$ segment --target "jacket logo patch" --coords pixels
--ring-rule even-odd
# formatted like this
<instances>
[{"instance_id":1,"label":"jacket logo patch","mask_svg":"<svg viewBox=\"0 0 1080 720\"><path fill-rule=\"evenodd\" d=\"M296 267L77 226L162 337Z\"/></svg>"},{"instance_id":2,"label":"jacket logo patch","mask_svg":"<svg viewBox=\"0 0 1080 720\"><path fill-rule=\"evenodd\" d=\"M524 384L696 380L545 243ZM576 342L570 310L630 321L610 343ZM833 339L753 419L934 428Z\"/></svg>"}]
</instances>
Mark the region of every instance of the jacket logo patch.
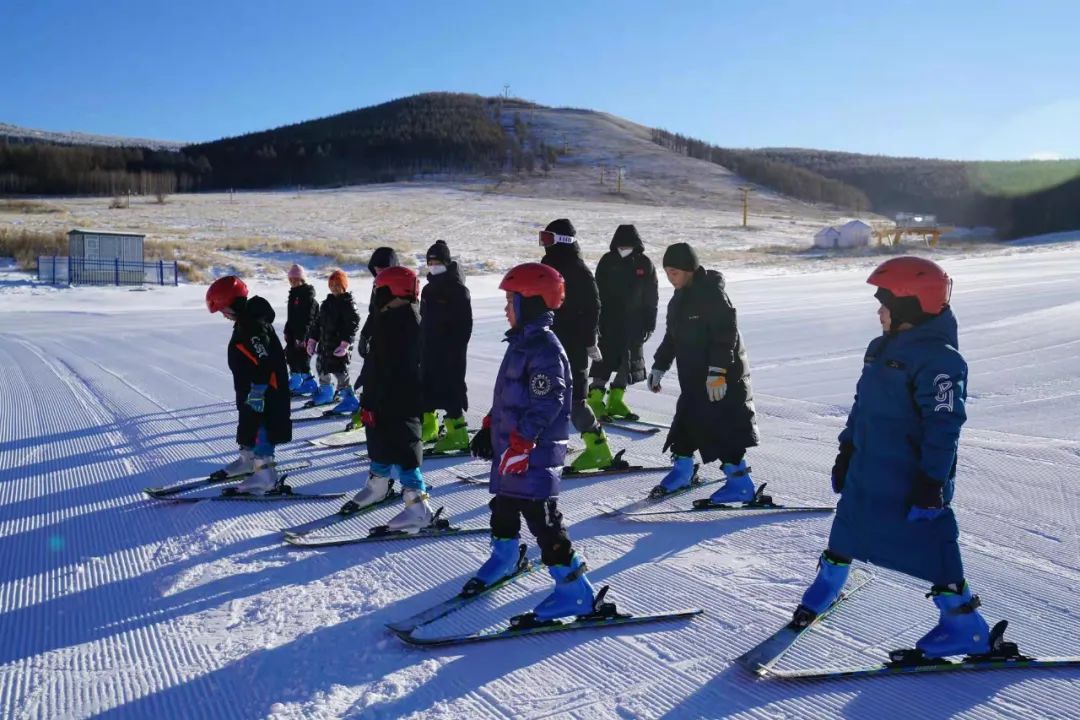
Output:
<instances>
[{"instance_id":1,"label":"jacket logo patch","mask_svg":"<svg viewBox=\"0 0 1080 720\"><path fill-rule=\"evenodd\" d=\"M890 368L895 369L903 369L907 366L904 363L899 361L890 359L886 361L885 365Z\"/></svg>"},{"instance_id":2,"label":"jacket logo patch","mask_svg":"<svg viewBox=\"0 0 1080 720\"><path fill-rule=\"evenodd\" d=\"M864 364L873 364L876 360L877 356L873 354L866 354L864 357Z\"/></svg>"},{"instance_id":3,"label":"jacket logo patch","mask_svg":"<svg viewBox=\"0 0 1080 720\"><path fill-rule=\"evenodd\" d=\"M544 374L536 374L530 378L530 390L533 395L539 397L546 396L552 390L552 384L550 378Z\"/></svg>"},{"instance_id":4,"label":"jacket logo patch","mask_svg":"<svg viewBox=\"0 0 1080 720\"><path fill-rule=\"evenodd\" d=\"M645 273L644 269L637 269L636 271L636 275L640 277L645 275Z\"/></svg>"},{"instance_id":5,"label":"jacket logo patch","mask_svg":"<svg viewBox=\"0 0 1080 720\"><path fill-rule=\"evenodd\" d=\"M954 408L954 391L952 382L947 374L940 374L935 377L934 382L937 391L935 397L937 404L934 409L935 412L942 411L952 412Z\"/></svg>"},{"instance_id":6,"label":"jacket logo patch","mask_svg":"<svg viewBox=\"0 0 1080 720\"><path fill-rule=\"evenodd\" d=\"M268 353L265 346L259 337L253 337L251 340L251 344L257 357L268 357Z\"/></svg>"}]
</instances>

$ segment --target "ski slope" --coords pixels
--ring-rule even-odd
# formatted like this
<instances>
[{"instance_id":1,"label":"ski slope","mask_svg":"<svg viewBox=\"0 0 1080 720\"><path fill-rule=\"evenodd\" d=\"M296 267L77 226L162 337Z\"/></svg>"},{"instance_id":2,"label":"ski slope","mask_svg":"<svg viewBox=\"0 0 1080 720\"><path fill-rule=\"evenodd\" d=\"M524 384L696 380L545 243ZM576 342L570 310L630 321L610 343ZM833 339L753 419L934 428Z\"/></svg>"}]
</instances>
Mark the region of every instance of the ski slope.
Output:
<instances>
[{"instance_id":1,"label":"ski slope","mask_svg":"<svg viewBox=\"0 0 1080 720\"><path fill-rule=\"evenodd\" d=\"M671 624L575 633L440 650L408 649L382 627L454 594L487 554L483 537L303 550L283 546L277 530L334 511L338 504L156 503L139 491L205 474L233 456L234 411L224 353L230 326L205 312L200 286L146 290L38 288L10 271L0 276L0 716L4 718L767 718L1080 718L1080 671L1020 671L825 681L760 681L732 661L788 620L826 540L831 516L806 515L598 517L597 503L628 503L659 481L657 473L564 482L561 506L575 544L588 561L594 583L613 585L612 598L630 612L701 606L704 616ZM969 420L962 439L957 501L967 573L989 620L1011 619L1009 636L1031 655L1080 654L1080 492L1080 330L1080 247L1060 247L1014 255L949 259L963 350L971 366ZM877 333L875 302L864 280L870 269L813 267L769 275L733 268L727 274L751 361L763 445L749 454L755 476L784 504L834 503L827 476L868 340ZM846 666L879 659L887 649L912 644L936 617L922 583L874 568L875 580L794 649L780 667ZM471 424L487 411L505 323L495 277L470 278L477 321L470 357ZM296 486L317 491L354 490L367 467L352 451L315 451L302 441L337 429L333 422L296 425L296 441L279 449L279 459L309 457L315 466L294 476ZM423 630L440 634L494 627L506 616L529 610L550 582L540 573ZM487 488L457 482L446 466L477 473L479 463L443 460L425 465L434 500L460 525L482 525L487 519ZM633 388L627 401L645 417L667 419L675 404L674 372L659 396ZM612 444L648 465L662 464L662 436L642 439L612 431ZM254 284L284 314L285 283ZM395 511L388 509L348 522L355 529L382 522Z\"/></svg>"}]
</instances>

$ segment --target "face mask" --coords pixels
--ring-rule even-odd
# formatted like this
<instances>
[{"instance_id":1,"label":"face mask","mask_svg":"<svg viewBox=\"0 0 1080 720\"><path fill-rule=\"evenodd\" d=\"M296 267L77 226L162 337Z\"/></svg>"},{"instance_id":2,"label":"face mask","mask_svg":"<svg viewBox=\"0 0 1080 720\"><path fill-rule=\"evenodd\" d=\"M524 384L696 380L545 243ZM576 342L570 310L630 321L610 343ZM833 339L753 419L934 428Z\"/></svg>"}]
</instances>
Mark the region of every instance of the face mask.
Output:
<instances>
[{"instance_id":1,"label":"face mask","mask_svg":"<svg viewBox=\"0 0 1080 720\"><path fill-rule=\"evenodd\" d=\"M617 250L618 254L623 258L625 258L632 254L634 248L626 247L618 247Z\"/></svg>"},{"instance_id":2,"label":"face mask","mask_svg":"<svg viewBox=\"0 0 1080 720\"><path fill-rule=\"evenodd\" d=\"M439 275L447 271L447 266L438 264L432 265L428 264L427 267L428 273L432 275Z\"/></svg>"}]
</instances>

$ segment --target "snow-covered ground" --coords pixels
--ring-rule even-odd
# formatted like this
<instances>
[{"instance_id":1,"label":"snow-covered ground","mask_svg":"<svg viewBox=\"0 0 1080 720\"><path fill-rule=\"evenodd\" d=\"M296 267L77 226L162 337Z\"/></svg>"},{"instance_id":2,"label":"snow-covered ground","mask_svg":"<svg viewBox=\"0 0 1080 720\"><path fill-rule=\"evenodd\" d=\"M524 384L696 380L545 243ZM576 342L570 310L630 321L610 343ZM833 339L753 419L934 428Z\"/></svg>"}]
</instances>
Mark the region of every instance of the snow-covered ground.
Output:
<instances>
[{"instance_id":1,"label":"snow-covered ground","mask_svg":"<svg viewBox=\"0 0 1080 720\"><path fill-rule=\"evenodd\" d=\"M595 503L629 501L657 483L657 473L565 482L560 505L595 582L612 584L614 599L632 612L697 605L705 615L670 625L558 635L432 652L406 648L382 626L453 594L487 554L483 537L379 544L304 551L282 545L278 529L334 511L337 503L164 505L145 499L139 490L206 474L234 454L232 392L224 357L229 325L204 311L201 286L144 289L41 288L7 269L0 278L0 718L402 718L834 718L1074 718L1080 716L1080 671L1013 671L810 682L759 681L732 661L787 620L827 538L828 516L764 515L729 517L676 515L617 520L598 517ZM1010 636L1031 654L1066 655L1080 652L1078 515L1080 354L1080 247L1067 246L944 261L956 280L954 306L961 322L961 346L971 365L969 421L962 439L957 502L968 574L989 619L1010 618ZM859 268L801 264L778 273L735 267L727 275L750 355L763 444L749 454L755 476L783 503L833 503L827 475L867 342L878 330L865 258ZM873 583L793 651L784 666L850 665L912 642L934 621L922 584L876 568ZM492 276L471 277L477 320L469 371L473 424L486 409L501 353L502 305ZM348 450L312 452L305 443L338 423L297 425L296 441L280 449L280 459L311 457L315 467L292 478L307 491L356 489L367 466ZM549 582L539 575L432 626L432 633L487 627L534 604ZM424 466L435 500L460 525L485 524L487 489L455 482L443 461ZM563 203L522 219L516 235L526 244L538 223L568 213L593 237L614 227L615 217L585 219L585 206ZM646 417L667 419L675 404L673 381L658 395L631 389L628 402ZM639 439L612 432L613 443L646 464L662 463L661 438ZM470 202L478 221L434 236L484 237L487 200L445 193L446 204ZM284 312L285 284L256 282L253 287ZM356 529L386 520L388 510L349 523ZM315 227L342 227L339 217L308 218ZM355 220L359 228L392 223L387 216ZM633 216L658 246L659 227ZM433 208L420 226L437 228L440 212ZM186 199L153 211L189 207ZM473 473L481 464L454 461Z\"/></svg>"}]
</instances>

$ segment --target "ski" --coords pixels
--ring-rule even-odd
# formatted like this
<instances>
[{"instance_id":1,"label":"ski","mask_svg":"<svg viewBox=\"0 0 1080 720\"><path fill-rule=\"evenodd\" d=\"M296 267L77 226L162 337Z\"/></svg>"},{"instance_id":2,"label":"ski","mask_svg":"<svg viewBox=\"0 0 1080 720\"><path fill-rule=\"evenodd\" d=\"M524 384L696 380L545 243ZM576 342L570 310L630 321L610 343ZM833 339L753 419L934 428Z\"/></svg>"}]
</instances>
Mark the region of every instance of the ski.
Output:
<instances>
[{"instance_id":1,"label":"ski","mask_svg":"<svg viewBox=\"0 0 1080 720\"><path fill-rule=\"evenodd\" d=\"M646 436L658 434L662 428L657 426L634 424L638 421L631 421L628 419L601 419L600 422L603 426L624 431Z\"/></svg>"},{"instance_id":2,"label":"ski","mask_svg":"<svg viewBox=\"0 0 1080 720\"><path fill-rule=\"evenodd\" d=\"M590 629L599 629L621 626L637 625L691 618L702 613L701 609L684 609L641 615L634 615L619 612L612 603L602 603L609 586L604 586L597 595L597 602L592 613L571 619L540 621L533 619L531 613L511 619L511 626L505 629L477 633L426 638L418 638L411 634L398 634L406 644L424 647L438 647L479 643L525 636Z\"/></svg>"},{"instance_id":3,"label":"ski","mask_svg":"<svg viewBox=\"0 0 1080 720\"><path fill-rule=\"evenodd\" d=\"M408 618L387 624L388 629L400 636L412 633L416 628L428 624L462 608L480 598L485 596L544 566L529 560L526 556L527 545L521 544L519 548L519 556L518 563L510 574L491 584L470 591L471 582L459 593L450 599L428 608Z\"/></svg>"},{"instance_id":4,"label":"ski","mask_svg":"<svg viewBox=\"0 0 1080 720\"><path fill-rule=\"evenodd\" d=\"M713 503L707 498L696 499L690 508L674 508L666 510L650 510L635 512L625 512L620 514L631 517L690 513L699 513L713 511L727 512L746 511L811 512L833 513L836 507L818 506L790 506L775 503L770 495L765 495L764 492L767 482L757 488L753 498L745 503L733 504L719 504Z\"/></svg>"},{"instance_id":5,"label":"ski","mask_svg":"<svg viewBox=\"0 0 1080 720\"><path fill-rule=\"evenodd\" d=\"M822 612L802 622L792 621L738 658L735 661L759 675L772 671L772 666L790 649L803 633L814 627L856 592L867 585L874 578L870 574L857 570L853 575L848 587L844 589L833 603Z\"/></svg>"},{"instance_id":6,"label":"ski","mask_svg":"<svg viewBox=\"0 0 1080 720\"><path fill-rule=\"evenodd\" d=\"M564 466L562 474L563 479L583 478L590 477L664 470L669 467L653 467L631 464L621 458L626 450L620 450L615 455L610 466L605 468L576 471L570 466Z\"/></svg>"},{"instance_id":7,"label":"ski","mask_svg":"<svg viewBox=\"0 0 1080 720\"><path fill-rule=\"evenodd\" d=\"M163 498L206 486L241 480L255 473L253 469L252 471L234 475L225 475L223 471L217 471L205 478L188 481L173 486L144 488L143 492L149 496L158 499ZM311 466L311 462L307 461L291 461L293 462L275 463L274 467L278 470L284 472L294 472Z\"/></svg>"},{"instance_id":8,"label":"ski","mask_svg":"<svg viewBox=\"0 0 1080 720\"><path fill-rule=\"evenodd\" d=\"M423 459L426 460L472 457L470 450L466 450L442 452L437 452L432 448L424 448L423 453ZM354 456L365 459L368 459L368 453L364 451L353 452Z\"/></svg>"},{"instance_id":9,"label":"ski","mask_svg":"<svg viewBox=\"0 0 1080 720\"><path fill-rule=\"evenodd\" d=\"M643 426L657 430L670 429L670 424L651 421L643 419L637 414L632 413L629 415L620 417L606 416L598 419L603 423L616 425L620 423L630 424Z\"/></svg>"},{"instance_id":10,"label":"ski","mask_svg":"<svg viewBox=\"0 0 1080 720\"><path fill-rule=\"evenodd\" d=\"M490 473L490 469L486 469L480 473L468 474L460 470L458 466L452 466L447 468L452 475L462 482L470 484L481 484L485 485L489 483Z\"/></svg>"},{"instance_id":11,"label":"ski","mask_svg":"<svg viewBox=\"0 0 1080 720\"><path fill-rule=\"evenodd\" d=\"M319 414L313 414L296 417L292 417L291 420L292 424L305 423L319 421L324 421L332 419L341 419L342 415L321 413Z\"/></svg>"},{"instance_id":12,"label":"ski","mask_svg":"<svg viewBox=\"0 0 1080 720\"><path fill-rule=\"evenodd\" d=\"M324 529L391 503L401 497L401 493L391 487L386 497L365 507L353 510L349 508L349 501L338 511L331 515L323 517L298 525L283 529L282 533L287 536L302 537L318 530Z\"/></svg>"},{"instance_id":13,"label":"ski","mask_svg":"<svg viewBox=\"0 0 1080 720\"><path fill-rule=\"evenodd\" d=\"M722 482L727 478L702 479L698 472L700 465L695 465L693 476L689 485L674 491L663 493L658 492L661 486L654 487L648 497L633 502L620 508L614 508L597 502L597 506L603 508L602 515L606 516L629 515L636 514L644 508L655 506L659 503L703 487ZM655 469L670 469L669 467Z\"/></svg>"},{"instance_id":14,"label":"ski","mask_svg":"<svg viewBox=\"0 0 1080 720\"><path fill-rule=\"evenodd\" d=\"M362 428L355 429L338 431L325 436L307 440L309 444L319 448L329 449L367 444L366 431Z\"/></svg>"},{"instance_id":15,"label":"ski","mask_svg":"<svg viewBox=\"0 0 1080 720\"><path fill-rule=\"evenodd\" d=\"M178 503L196 503L204 501L276 502L289 501L305 501L339 499L346 493L309 493L297 492L289 485L284 482L289 475L281 475L279 486L263 494L241 493L235 492L235 488L225 488L220 494L211 496L173 495L155 498L163 502Z\"/></svg>"}]
</instances>

